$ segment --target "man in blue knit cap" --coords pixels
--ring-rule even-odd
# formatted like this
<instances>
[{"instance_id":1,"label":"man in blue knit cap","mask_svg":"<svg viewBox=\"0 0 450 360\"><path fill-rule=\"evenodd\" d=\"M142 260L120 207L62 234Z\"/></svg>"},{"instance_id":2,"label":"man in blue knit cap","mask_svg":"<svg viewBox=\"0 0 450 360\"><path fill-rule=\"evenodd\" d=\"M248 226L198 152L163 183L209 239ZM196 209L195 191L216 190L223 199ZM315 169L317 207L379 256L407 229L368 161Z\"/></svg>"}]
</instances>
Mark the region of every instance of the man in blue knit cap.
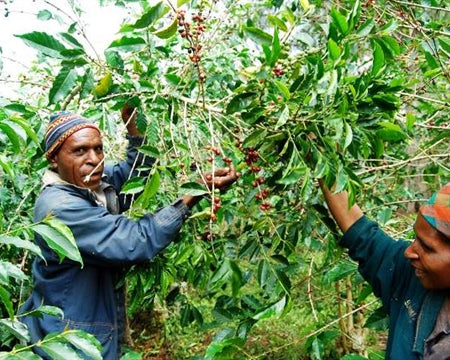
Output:
<instances>
[{"instance_id":1,"label":"man in blue knit cap","mask_svg":"<svg viewBox=\"0 0 450 360\"><path fill-rule=\"evenodd\" d=\"M411 242L393 239L380 229L377 224L366 217L358 205L349 206L347 192L335 193L320 180L321 188L330 211L344 235L340 242L343 247L348 248L350 257L359 263L359 272L371 285L375 294L382 300L383 308L390 317L389 335L386 352L386 359L398 360L409 359L441 360L450 359L450 183L444 186L431 197L428 203L420 207L414 226L415 240Z\"/></svg>"},{"instance_id":2,"label":"man in blue knit cap","mask_svg":"<svg viewBox=\"0 0 450 360\"><path fill-rule=\"evenodd\" d=\"M130 176L138 175L135 169L143 164L151 166L153 161L138 154L137 149L144 141L136 126L134 112L129 106L121 112L128 131L128 144L126 160L113 165L105 165L102 140L99 128L89 120L77 114L65 111L53 114L45 135L45 154L50 164L43 177L43 186L34 211L34 221L39 222L50 215L61 221L71 229L83 259L84 266L67 258L61 262L57 254L51 250L39 234L35 234L35 241L40 246L44 259L38 257L34 260L33 269L34 290L20 311L25 312L30 311L42 305L53 305L63 310L64 319L46 315L39 317L26 316L23 320L30 332L32 342L37 343L34 350L45 358L50 358L39 346L39 341L52 332L61 332L65 329L80 329L94 335L103 345L103 357L108 360L120 359L120 345L123 341L126 320L124 290L120 285L125 269L134 264L150 260L168 245L176 236L194 204L199 201L199 197L186 196L152 214L148 213L135 222L121 214L131 205L120 191L123 184ZM206 186L224 190L238 178L232 167L218 169L210 176L203 176Z\"/></svg>"}]
</instances>

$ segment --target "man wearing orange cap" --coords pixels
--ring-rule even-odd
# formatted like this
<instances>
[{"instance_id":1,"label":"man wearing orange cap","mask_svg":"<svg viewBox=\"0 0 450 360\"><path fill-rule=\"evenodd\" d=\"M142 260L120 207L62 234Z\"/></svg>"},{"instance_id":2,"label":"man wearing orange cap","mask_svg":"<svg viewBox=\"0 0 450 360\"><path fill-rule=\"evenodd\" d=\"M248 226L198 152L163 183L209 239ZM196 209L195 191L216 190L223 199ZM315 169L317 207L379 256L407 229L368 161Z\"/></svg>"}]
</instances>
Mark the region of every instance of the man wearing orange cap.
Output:
<instances>
[{"instance_id":1,"label":"man wearing orange cap","mask_svg":"<svg viewBox=\"0 0 450 360\"><path fill-rule=\"evenodd\" d=\"M34 287L31 295L22 308L22 312L30 311L42 305L53 305L63 310L64 319L46 315L39 317L26 316L23 320L30 332L32 342L37 344L35 351L45 358L50 358L39 346L39 341L52 332L61 332L65 329L81 329L97 337L103 347L103 357L108 360L118 359L120 355L120 343L124 340L125 304L123 288L119 285L125 269L134 264L152 259L159 252L169 245L179 232L182 224L199 198L187 195L168 206L164 207L153 214L148 213L135 222L121 214L131 205L119 190L129 177L137 175L134 169L144 163L150 167L153 162L139 155L136 148L142 144L143 138L136 127L134 116L128 112L122 113L128 132L127 160L113 165L104 165L103 145L100 130L96 125L78 114L62 111L52 115L45 136L45 153L50 165L43 177L43 186L34 211L34 220L38 222L51 215L64 223L71 229L82 257L84 266L67 258L61 261L56 253L51 250L39 234L35 234L35 241L41 248L44 259L37 257L33 264ZM212 177L204 176L206 186L224 190L237 179L236 171L232 167L217 169Z\"/></svg>"},{"instance_id":2,"label":"man wearing orange cap","mask_svg":"<svg viewBox=\"0 0 450 360\"><path fill-rule=\"evenodd\" d=\"M344 234L340 242L342 246L348 248L350 257L359 263L359 272L371 285L375 295L381 298L384 310L390 315L389 335L386 352L386 359L413 359L440 360L450 359L450 182L433 195L427 204L420 207L414 227L416 237L413 242L394 240L381 230L377 224L366 218L358 205L349 206L347 192L334 193L320 180L321 187L329 209Z\"/></svg>"}]
</instances>

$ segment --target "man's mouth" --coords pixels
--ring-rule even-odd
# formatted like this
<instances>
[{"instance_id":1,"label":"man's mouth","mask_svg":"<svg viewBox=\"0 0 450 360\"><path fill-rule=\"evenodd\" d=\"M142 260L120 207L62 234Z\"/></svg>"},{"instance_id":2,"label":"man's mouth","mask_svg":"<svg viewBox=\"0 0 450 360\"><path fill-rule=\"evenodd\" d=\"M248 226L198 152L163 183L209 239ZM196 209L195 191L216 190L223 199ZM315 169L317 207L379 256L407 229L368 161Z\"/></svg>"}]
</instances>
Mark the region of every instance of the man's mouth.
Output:
<instances>
[{"instance_id":1,"label":"man's mouth","mask_svg":"<svg viewBox=\"0 0 450 360\"><path fill-rule=\"evenodd\" d=\"M83 181L84 183L88 183L93 181L93 180L97 181L101 179L102 175L102 174L101 170L100 172L97 172L84 176Z\"/></svg>"}]
</instances>

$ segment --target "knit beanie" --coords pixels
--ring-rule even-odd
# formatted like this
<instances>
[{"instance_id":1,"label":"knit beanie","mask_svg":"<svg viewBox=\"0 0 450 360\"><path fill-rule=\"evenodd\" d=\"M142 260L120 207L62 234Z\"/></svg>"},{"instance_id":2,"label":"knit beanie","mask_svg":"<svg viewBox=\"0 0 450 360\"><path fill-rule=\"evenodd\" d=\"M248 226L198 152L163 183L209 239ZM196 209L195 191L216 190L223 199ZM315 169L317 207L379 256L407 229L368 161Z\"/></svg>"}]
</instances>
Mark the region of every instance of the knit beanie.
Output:
<instances>
[{"instance_id":1,"label":"knit beanie","mask_svg":"<svg viewBox=\"0 0 450 360\"><path fill-rule=\"evenodd\" d=\"M92 128L96 130L100 133L98 126L80 115L65 110L54 113L50 115L50 120L45 135L45 155L49 160L54 156L65 141L69 137L74 133L84 128Z\"/></svg>"},{"instance_id":2,"label":"knit beanie","mask_svg":"<svg viewBox=\"0 0 450 360\"><path fill-rule=\"evenodd\" d=\"M432 195L428 203L420 207L419 211L428 223L434 228L443 234L448 238L450 238L450 183L449 183Z\"/></svg>"}]
</instances>

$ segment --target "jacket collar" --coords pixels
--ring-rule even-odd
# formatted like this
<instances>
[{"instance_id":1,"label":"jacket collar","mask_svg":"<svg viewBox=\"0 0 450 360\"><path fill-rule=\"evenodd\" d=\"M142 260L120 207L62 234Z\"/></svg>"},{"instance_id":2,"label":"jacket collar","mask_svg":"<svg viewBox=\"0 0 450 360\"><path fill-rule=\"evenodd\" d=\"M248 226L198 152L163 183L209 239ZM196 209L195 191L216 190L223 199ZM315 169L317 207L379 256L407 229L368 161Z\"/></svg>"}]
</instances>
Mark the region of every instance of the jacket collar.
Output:
<instances>
[{"instance_id":1,"label":"jacket collar","mask_svg":"<svg viewBox=\"0 0 450 360\"><path fill-rule=\"evenodd\" d=\"M46 169L43 175L42 180L42 189L50 185L54 185L58 184L71 186L85 191L87 190L93 194L95 198L95 201L100 203L105 207L107 207L107 202L104 190L105 187L103 182L101 182L100 186L97 190L93 191L89 189L80 187L74 184L68 182L62 179L58 173L50 169Z\"/></svg>"}]
</instances>

